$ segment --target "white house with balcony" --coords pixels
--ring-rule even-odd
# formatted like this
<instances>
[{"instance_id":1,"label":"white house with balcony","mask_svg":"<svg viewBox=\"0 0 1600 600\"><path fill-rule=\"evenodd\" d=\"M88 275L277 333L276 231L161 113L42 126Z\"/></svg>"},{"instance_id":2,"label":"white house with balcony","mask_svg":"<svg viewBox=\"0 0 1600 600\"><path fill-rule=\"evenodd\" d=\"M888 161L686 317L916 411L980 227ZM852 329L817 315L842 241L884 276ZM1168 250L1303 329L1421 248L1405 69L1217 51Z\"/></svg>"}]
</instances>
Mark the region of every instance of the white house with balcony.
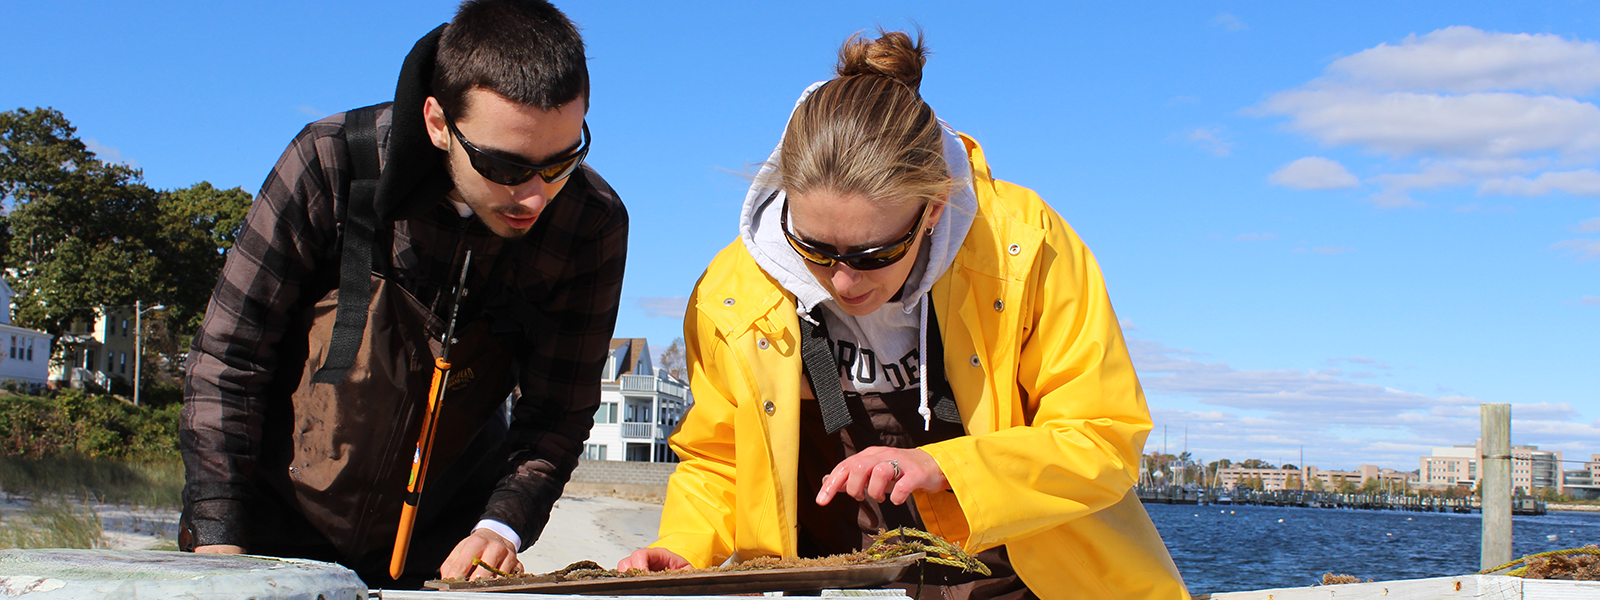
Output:
<instances>
[{"instance_id":1,"label":"white house with balcony","mask_svg":"<svg viewBox=\"0 0 1600 600\"><path fill-rule=\"evenodd\" d=\"M676 462L677 458L667 445L667 439L692 403L687 385L654 367L646 340L642 338L614 338L602 378L601 405L595 416L595 423L585 447L583 458L593 460L652 462Z\"/></svg>"},{"instance_id":2,"label":"white house with balcony","mask_svg":"<svg viewBox=\"0 0 1600 600\"><path fill-rule=\"evenodd\" d=\"M0 345L5 348L0 350L0 384L9 383L29 391L38 391L48 383L52 335L43 332L12 325L12 302L15 292L4 280L0 278L0 307L5 307L0 312Z\"/></svg>"}]
</instances>

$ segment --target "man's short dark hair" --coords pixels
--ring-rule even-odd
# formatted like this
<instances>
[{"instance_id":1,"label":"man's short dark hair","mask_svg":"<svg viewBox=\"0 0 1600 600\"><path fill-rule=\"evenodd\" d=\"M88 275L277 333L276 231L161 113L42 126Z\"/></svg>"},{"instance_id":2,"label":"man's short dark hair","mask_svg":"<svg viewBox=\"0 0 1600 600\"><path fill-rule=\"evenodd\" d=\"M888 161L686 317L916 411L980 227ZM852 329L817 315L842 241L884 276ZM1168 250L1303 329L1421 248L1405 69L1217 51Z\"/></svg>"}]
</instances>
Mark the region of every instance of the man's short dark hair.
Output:
<instances>
[{"instance_id":1,"label":"man's short dark hair","mask_svg":"<svg viewBox=\"0 0 1600 600\"><path fill-rule=\"evenodd\" d=\"M475 88L484 88L516 103L549 111L581 98L587 105L589 93L589 83L583 43L576 26L559 10L545 0L469 0L462 3L440 39L432 83L432 94L455 119L465 118L464 94Z\"/></svg>"}]
</instances>

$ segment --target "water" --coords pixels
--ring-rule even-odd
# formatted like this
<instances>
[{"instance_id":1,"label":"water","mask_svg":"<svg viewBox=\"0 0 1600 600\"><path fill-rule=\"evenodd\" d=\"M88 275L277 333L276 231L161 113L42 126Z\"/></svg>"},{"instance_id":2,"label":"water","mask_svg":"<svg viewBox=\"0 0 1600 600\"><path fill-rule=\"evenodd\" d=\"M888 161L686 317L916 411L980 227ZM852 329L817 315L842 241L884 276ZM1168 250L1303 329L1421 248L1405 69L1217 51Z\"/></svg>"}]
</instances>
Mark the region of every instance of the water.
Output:
<instances>
[{"instance_id":1,"label":"water","mask_svg":"<svg viewBox=\"0 0 1600 600\"><path fill-rule=\"evenodd\" d=\"M1344 574L1377 581L1473 574L1480 569L1481 520L1479 515L1306 508L1242 506L1195 506L1149 504L1144 505L1160 532L1190 591L1195 594L1305 586L1320 582L1323 573ZM1553 511L1545 516L1513 517L1513 557L1553 550L1600 544L1600 513Z\"/></svg>"}]
</instances>

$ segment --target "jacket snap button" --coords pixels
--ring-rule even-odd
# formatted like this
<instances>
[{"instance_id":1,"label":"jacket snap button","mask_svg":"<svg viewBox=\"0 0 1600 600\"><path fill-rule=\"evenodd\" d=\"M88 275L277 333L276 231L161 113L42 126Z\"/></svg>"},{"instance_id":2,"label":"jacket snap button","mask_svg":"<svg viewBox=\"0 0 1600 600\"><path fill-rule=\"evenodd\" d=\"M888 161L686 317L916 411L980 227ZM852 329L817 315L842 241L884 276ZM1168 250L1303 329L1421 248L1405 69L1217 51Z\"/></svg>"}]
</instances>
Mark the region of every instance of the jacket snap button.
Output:
<instances>
[{"instance_id":1,"label":"jacket snap button","mask_svg":"<svg viewBox=\"0 0 1600 600\"><path fill-rule=\"evenodd\" d=\"M761 338L757 340L757 345L759 349L765 350L769 348L769 341L765 338Z\"/></svg>"},{"instance_id":2,"label":"jacket snap button","mask_svg":"<svg viewBox=\"0 0 1600 600\"><path fill-rule=\"evenodd\" d=\"M972 355L969 361L972 367L980 367L981 363L978 355Z\"/></svg>"},{"instance_id":3,"label":"jacket snap button","mask_svg":"<svg viewBox=\"0 0 1600 600\"><path fill-rule=\"evenodd\" d=\"M775 404L770 400L765 402L764 407L765 412L770 416L775 412Z\"/></svg>"},{"instance_id":4,"label":"jacket snap button","mask_svg":"<svg viewBox=\"0 0 1600 600\"><path fill-rule=\"evenodd\" d=\"M730 307L734 305L735 303L735 299L731 298L726 298L724 301L724 305Z\"/></svg>"},{"instance_id":5,"label":"jacket snap button","mask_svg":"<svg viewBox=\"0 0 1600 600\"><path fill-rule=\"evenodd\" d=\"M1008 249L1008 253L1014 256L1020 254L1020 245L1016 244L1011 244Z\"/></svg>"},{"instance_id":6,"label":"jacket snap button","mask_svg":"<svg viewBox=\"0 0 1600 600\"><path fill-rule=\"evenodd\" d=\"M993 308L998 312L1003 310L1004 305L1002 300L998 299L994 302Z\"/></svg>"}]
</instances>

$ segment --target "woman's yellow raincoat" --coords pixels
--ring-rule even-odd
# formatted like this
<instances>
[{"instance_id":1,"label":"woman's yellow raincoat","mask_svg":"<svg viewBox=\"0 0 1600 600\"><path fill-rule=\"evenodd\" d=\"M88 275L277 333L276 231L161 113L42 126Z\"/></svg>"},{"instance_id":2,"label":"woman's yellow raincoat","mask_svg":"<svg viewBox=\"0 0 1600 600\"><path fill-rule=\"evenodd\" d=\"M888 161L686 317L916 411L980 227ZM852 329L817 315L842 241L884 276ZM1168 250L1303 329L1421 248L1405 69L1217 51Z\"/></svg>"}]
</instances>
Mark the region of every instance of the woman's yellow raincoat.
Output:
<instances>
[{"instance_id":1,"label":"woman's yellow raincoat","mask_svg":"<svg viewBox=\"0 0 1600 600\"><path fill-rule=\"evenodd\" d=\"M964 135L978 203L977 217L953 263L930 291L945 350L945 369L968 435L922 447L939 463L953 490L936 494L916 493L915 502L928 529L972 553L1005 544L1015 571L1042 598L1184 598L1188 595L1157 531L1132 491L1151 419L1095 259L1067 224L1031 190L992 178L980 147ZM671 478L657 546L672 550L699 567L716 566L729 558L796 555L796 502L796 481L802 370L796 302L735 242L719 253L696 286L684 324L694 404L670 442L683 460Z\"/></svg>"}]
</instances>

